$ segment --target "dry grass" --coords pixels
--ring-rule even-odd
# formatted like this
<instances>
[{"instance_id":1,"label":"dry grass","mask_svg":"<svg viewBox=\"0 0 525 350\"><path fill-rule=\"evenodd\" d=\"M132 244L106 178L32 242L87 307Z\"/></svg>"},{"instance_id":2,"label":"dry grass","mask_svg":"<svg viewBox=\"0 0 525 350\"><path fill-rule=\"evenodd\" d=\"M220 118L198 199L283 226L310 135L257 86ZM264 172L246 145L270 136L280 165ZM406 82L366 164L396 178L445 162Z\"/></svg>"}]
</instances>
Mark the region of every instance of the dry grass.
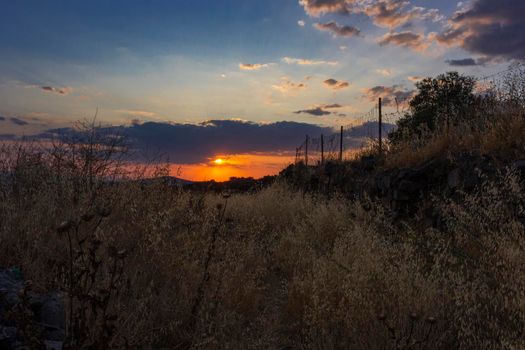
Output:
<instances>
[{"instance_id":1,"label":"dry grass","mask_svg":"<svg viewBox=\"0 0 525 350\"><path fill-rule=\"evenodd\" d=\"M46 161L46 156L20 150L15 158L13 149L4 149L2 166L3 172L0 195L0 267L19 266L37 289L62 289L67 300L71 300L70 293L65 266L70 266L68 243L65 234L56 232L62 221L73 221L78 227L78 236L101 242L95 254L101 265L94 281L94 291L106 288L111 275L111 260L116 251L126 250L121 283L108 289L120 291L111 295L105 314L111 316L102 329L101 320L85 319L85 332L76 335L76 344L87 344L104 334L106 341L98 347L148 346L176 348L281 348L326 349L347 348L370 349L447 349L454 348L515 349L525 347L523 335L525 318L525 232L517 217L523 217L523 190L514 174L505 172L497 182L486 182L480 191L452 202L435 203L448 224L447 232L417 229L409 223L393 223L388 212L376 205L352 203L340 198L324 199L294 191L282 182L254 194L240 194L227 198L220 195L191 193L159 184L143 187L135 181L104 186L101 182L78 190L78 177L71 177ZM77 262L72 267L80 272L83 265ZM86 214L94 215L92 221L85 221Z\"/></svg>"},{"instance_id":2,"label":"dry grass","mask_svg":"<svg viewBox=\"0 0 525 350\"><path fill-rule=\"evenodd\" d=\"M444 115L438 116L440 120L458 120L448 127L444 124L441 129L433 132L426 132L422 130L421 135L407 135L406 139L394 145L387 145L387 154L385 158L385 166L389 168L412 167L429 160L445 156L453 157L461 154L488 155L504 161L512 160L521 158L525 151L525 71L519 66L505 76L501 82L492 84L482 95L477 96L465 115L460 118Z\"/></svg>"},{"instance_id":3,"label":"dry grass","mask_svg":"<svg viewBox=\"0 0 525 350\"><path fill-rule=\"evenodd\" d=\"M525 153L525 115L517 114L500 115L490 120L485 120L478 126L473 126L471 122L456 126L448 131L443 130L429 135L425 135L418 139L413 139L390 148L385 159L385 167L390 168L414 167L428 160L446 156L452 156L461 154L492 155L502 160L519 158Z\"/></svg>"}]
</instances>

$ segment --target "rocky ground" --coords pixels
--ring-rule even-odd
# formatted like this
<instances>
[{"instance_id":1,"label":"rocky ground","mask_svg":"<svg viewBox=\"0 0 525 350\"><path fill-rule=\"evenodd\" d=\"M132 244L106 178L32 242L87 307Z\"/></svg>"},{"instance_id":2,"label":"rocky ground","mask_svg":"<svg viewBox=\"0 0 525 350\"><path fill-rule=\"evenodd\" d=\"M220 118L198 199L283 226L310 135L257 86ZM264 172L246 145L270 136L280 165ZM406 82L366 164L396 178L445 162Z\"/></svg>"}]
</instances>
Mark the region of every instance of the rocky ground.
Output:
<instances>
[{"instance_id":1,"label":"rocky ground","mask_svg":"<svg viewBox=\"0 0 525 350\"><path fill-rule=\"evenodd\" d=\"M48 349L57 350L62 349L65 332L65 312L63 300L60 293L56 292L42 294L32 291L31 281L25 280L17 268L0 270L0 349Z\"/></svg>"}]
</instances>

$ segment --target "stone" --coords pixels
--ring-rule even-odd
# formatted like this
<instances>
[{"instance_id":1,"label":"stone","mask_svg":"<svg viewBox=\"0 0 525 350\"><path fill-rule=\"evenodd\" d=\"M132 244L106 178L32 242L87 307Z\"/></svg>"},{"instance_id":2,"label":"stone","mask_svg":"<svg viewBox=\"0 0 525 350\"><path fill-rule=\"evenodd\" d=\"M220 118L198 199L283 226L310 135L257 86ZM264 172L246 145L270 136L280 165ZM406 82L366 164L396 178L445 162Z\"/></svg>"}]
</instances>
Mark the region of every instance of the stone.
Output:
<instances>
[{"instance_id":1,"label":"stone","mask_svg":"<svg viewBox=\"0 0 525 350\"><path fill-rule=\"evenodd\" d=\"M513 163L513 167L517 169L520 174L521 177L524 178L525 178L525 160L518 160Z\"/></svg>"},{"instance_id":2,"label":"stone","mask_svg":"<svg viewBox=\"0 0 525 350\"><path fill-rule=\"evenodd\" d=\"M48 350L62 350L63 348L63 342L61 341L57 341L47 340L43 342L45 343L44 344Z\"/></svg>"},{"instance_id":3,"label":"stone","mask_svg":"<svg viewBox=\"0 0 525 350\"><path fill-rule=\"evenodd\" d=\"M8 327L0 326L0 349L9 349L13 347L16 342L16 335L17 331L16 327Z\"/></svg>"},{"instance_id":4,"label":"stone","mask_svg":"<svg viewBox=\"0 0 525 350\"><path fill-rule=\"evenodd\" d=\"M447 186L451 189L456 189L461 186L461 181L460 172L458 168L455 169L448 173L447 180Z\"/></svg>"},{"instance_id":5,"label":"stone","mask_svg":"<svg viewBox=\"0 0 525 350\"><path fill-rule=\"evenodd\" d=\"M62 342L65 336L65 309L62 294L56 291L53 291L47 294L28 292L29 304L33 313L33 322L42 328L42 341L49 344L48 348L53 349L62 349ZM24 282L20 273L17 274L12 268L5 270L0 270L0 349L24 348L24 339L17 339L17 335L18 331L15 323L11 320L6 319L5 314L19 303L18 292L24 288Z\"/></svg>"}]
</instances>

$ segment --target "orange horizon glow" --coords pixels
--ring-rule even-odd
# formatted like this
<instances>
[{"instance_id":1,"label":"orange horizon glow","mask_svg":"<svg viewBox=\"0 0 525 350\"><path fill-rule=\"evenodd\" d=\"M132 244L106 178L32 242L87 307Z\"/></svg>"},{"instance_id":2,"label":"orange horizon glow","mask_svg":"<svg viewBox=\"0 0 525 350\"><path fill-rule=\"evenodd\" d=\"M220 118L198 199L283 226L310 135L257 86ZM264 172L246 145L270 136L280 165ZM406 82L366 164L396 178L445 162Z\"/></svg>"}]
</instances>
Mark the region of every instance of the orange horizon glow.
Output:
<instances>
[{"instance_id":1,"label":"orange horizon glow","mask_svg":"<svg viewBox=\"0 0 525 350\"><path fill-rule=\"evenodd\" d=\"M289 164L293 162L293 157L288 154L235 154L231 155L222 155L211 158L209 162L196 164L169 164L169 175L192 181L209 181L214 180L219 182L228 180L232 177L247 177L260 178L269 175L276 175Z\"/></svg>"}]
</instances>

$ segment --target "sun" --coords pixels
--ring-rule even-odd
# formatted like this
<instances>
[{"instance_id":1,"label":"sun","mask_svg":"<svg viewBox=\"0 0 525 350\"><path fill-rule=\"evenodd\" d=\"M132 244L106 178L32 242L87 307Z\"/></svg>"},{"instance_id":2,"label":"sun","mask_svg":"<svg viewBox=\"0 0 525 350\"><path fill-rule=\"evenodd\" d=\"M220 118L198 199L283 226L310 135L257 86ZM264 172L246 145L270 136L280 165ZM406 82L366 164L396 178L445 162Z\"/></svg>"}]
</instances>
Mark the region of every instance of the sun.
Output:
<instances>
[{"instance_id":1,"label":"sun","mask_svg":"<svg viewBox=\"0 0 525 350\"><path fill-rule=\"evenodd\" d=\"M218 158L213 161L216 165L219 165L224 164L224 160L220 158Z\"/></svg>"}]
</instances>

